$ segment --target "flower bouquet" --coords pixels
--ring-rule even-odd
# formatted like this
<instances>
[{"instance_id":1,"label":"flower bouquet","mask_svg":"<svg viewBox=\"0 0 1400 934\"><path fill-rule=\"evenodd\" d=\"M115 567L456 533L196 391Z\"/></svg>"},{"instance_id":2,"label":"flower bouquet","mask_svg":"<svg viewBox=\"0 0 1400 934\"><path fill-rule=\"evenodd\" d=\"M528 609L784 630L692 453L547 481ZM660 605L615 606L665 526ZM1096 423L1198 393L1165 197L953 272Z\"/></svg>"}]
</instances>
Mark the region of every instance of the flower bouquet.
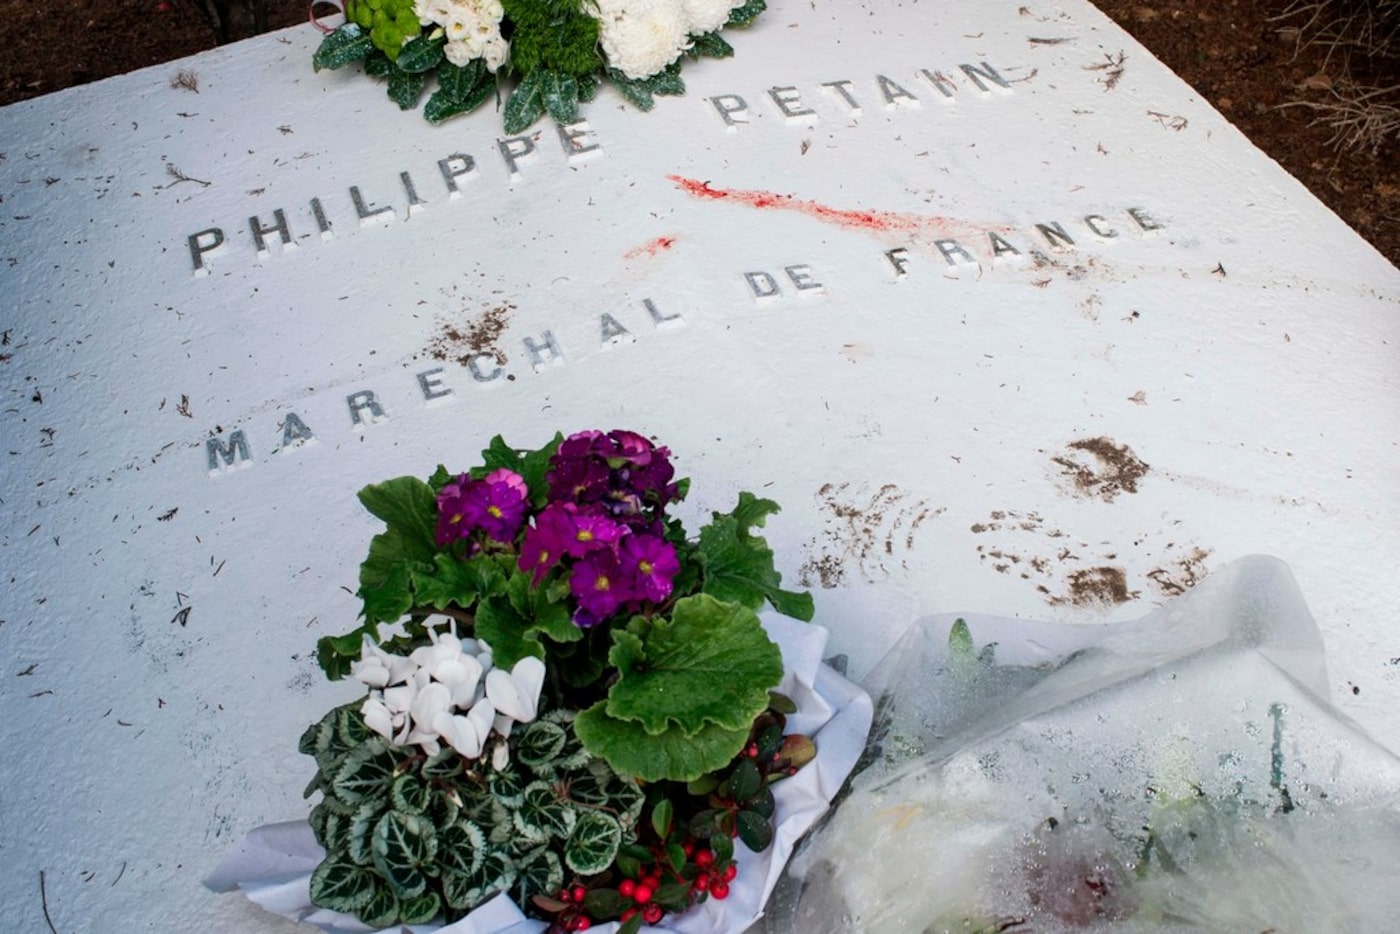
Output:
<instances>
[{"instance_id":1,"label":"flower bouquet","mask_svg":"<svg viewBox=\"0 0 1400 934\"><path fill-rule=\"evenodd\" d=\"M366 685L368 695L331 711L304 733L299 747L318 767L305 793L323 796L310 812L310 828L326 854L310 877L310 899L318 907L354 915L371 928L456 920L503 893L554 931L578 931L608 920L631 932L708 900L725 900L740 870L735 844L760 852L773 842L776 785L816 757L813 740L784 730L797 706L773 690L784 677L784 658L754 612L766 602L787 616L811 619L811 596L782 590L770 548L754 531L778 506L743 492L731 513L715 514L693 539L666 509L684 497L689 482L674 479L668 451L633 433L587 431L531 451L518 451L496 437L475 469L458 475L441 468L426 482L409 476L366 487L359 499L387 528L373 538L359 578L364 624L349 634L321 639L317 658L332 680L348 675Z\"/></svg>"},{"instance_id":2,"label":"flower bouquet","mask_svg":"<svg viewBox=\"0 0 1400 934\"><path fill-rule=\"evenodd\" d=\"M546 113L561 125L576 121L580 102L590 101L604 79L613 84L626 99L644 111L652 109L654 95L679 95L685 91L680 72L683 57L728 57L734 49L720 34L725 27L747 27L766 7L761 0L344 0L345 23L327 34L313 57L313 67L335 69L360 60L367 75L387 79L387 95L404 110L416 107L432 75L438 84L424 107L424 115L432 124L473 110L499 94L502 80L512 76L517 82L506 98L503 117L506 133L520 133Z\"/></svg>"}]
</instances>

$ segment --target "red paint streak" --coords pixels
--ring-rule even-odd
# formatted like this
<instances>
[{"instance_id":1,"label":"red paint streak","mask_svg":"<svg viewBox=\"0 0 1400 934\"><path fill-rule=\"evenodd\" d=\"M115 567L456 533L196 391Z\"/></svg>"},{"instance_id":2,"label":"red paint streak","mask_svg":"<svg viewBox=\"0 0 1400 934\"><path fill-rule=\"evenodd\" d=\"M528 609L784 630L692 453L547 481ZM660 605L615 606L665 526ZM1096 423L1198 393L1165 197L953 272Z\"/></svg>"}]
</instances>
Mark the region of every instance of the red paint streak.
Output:
<instances>
[{"instance_id":1,"label":"red paint streak","mask_svg":"<svg viewBox=\"0 0 1400 934\"><path fill-rule=\"evenodd\" d=\"M660 236L642 245L632 249L623 254L624 259L631 260L643 255L654 256L661 252L669 250L676 243L676 237Z\"/></svg>"},{"instance_id":2,"label":"red paint streak","mask_svg":"<svg viewBox=\"0 0 1400 934\"><path fill-rule=\"evenodd\" d=\"M931 226L940 226L946 223L941 217L897 212L838 209L812 201L798 199L792 195L759 190L720 189L711 187L709 183L676 175L666 176L683 191L695 197L710 200L734 202L756 208L791 211L807 215L821 221L848 228L882 232L917 232Z\"/></svg>"}]
</instances>

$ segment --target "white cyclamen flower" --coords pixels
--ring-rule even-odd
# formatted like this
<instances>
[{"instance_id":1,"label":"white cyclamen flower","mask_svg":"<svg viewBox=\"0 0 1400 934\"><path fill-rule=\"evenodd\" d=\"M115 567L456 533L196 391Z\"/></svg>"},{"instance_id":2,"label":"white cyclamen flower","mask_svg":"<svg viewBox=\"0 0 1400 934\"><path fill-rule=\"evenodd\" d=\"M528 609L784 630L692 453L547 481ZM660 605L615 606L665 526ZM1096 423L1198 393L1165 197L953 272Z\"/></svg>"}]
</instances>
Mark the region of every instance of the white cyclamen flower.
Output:
<instances>
[{"instance_id":1,"label":"white cyclamen flower","mask_svg":"<svg viewBox=\"0 0 1400 934\"><path fill-rule=\"evenodd\" d=\"M515 722L531 722L536 716L545 671L543 662L534 658L523 659L509 672L494 670L490 646L480 640L459 638L451 631L430 631L431 644L415 649L408 658L388 655L366 639L360 661L352 667L357 677L372 688L360 711L368 727L395 745L419 745L429 756L439 753L444 742L469 759L483 756L493 731L504 741ZM501 741L492 752L492 762L508 761L508 747Z\"/></svg>"},{"instance_id":2,"label":"white cyclamen flower","mask_svg":"<svg viewBox=\"0 0 1400 934\"><path fill-rule=\"evenodd\" d=\"M545 672L545 666L542 660L532 656L528 656L518 661L509 674L501 669L495 669L488 673L486 679L486 694L498 713L509 717L516 722L527 723L534 720L538 711L538 701L542 688Z\"/></svg>"},{"instance_id":3,"label":"white cyclamen flower","mask_svg":"<svg viewBox=\"0 0 1400 934\"><path fill-rule=\"evenodd\" d=\"M600 25L600 44L610 65L633 79L642 79L658 73L673 62L689 45L688 19L679 0L598 0L597 6Z\"/></svg>"},{"instance_id":4,"label":"white cyclamen flower","mask_svg":"<svg viewBox=\"0 0 1400 934\"><path fill-rule=\"evenodd\" d=\"M481 755L494 723L495 711L490 701L483 699L472 706L466 716L443 711L436 716L433 725L436 735L466 758L475 759Z\"/></svg>"},{"instance_id":5,"label":"white cyclamen flower","mask_svg":"<svg viewBox=\"0 0 1400 934\"><path fill-rule=\"evenodd\" d=\"M362 644L362 655L360 660L351 662L351 676L373 688L380 688L403 682L413 671L416 666L410 659L384 652L366 636Z\"/></svg>"}]
</instances>

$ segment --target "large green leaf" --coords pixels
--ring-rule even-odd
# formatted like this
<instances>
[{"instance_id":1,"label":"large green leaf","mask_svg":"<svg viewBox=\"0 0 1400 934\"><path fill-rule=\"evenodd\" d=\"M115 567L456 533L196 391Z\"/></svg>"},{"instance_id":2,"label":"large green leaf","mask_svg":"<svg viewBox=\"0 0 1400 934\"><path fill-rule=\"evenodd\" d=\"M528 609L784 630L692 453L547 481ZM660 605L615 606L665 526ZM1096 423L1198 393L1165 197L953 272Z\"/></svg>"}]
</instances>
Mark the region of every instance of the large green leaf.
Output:
<instances>
[{"instance_id":1,"label":"large green leaf","mask_svg":"<svg viewBox=\"0 0 1400 934\"><path fill-rule=\"evenodd\" d=\"M313 69L318 71L323 68L336 69L350 63L364 58L373 48L369 34L353 23L347 23L327 35L313 55Z\"/></svg>"},{"instance_id":2,"label":"large green leaf","mask_svg":"<svg viewBox=\"0 0 1400 934\"><path fill-rule=\"evenodd\" d=\"M404 44L395 61L398 67L406 72L415 74L426 72L438 66L444 59L445 36L439 35L435 38L425 33L414 37Z\"/></svg>"},{"instance_id":3,"label":"large green leaf","mask_svg":"<svg viewBox=\"0 0 1400 934\"><path fill-rule=\"evenodd\" d=\"M456 74L467 71L445 61L438 69L439 89L432 94L424 108L424 116L430 123L437 124L451 117L474 110L491 97L496 87L495 78L482 67L480 76L465 90L460 86L467 76ZM479 64L481 59L472 61Z\"/></svg>"},{"instance_id":4,"label":"large green leaf","mask_svg":"<svg viewBox=\"0 0 1400 934\"><path fill-rule=\"evenodd\" d=\"M579 99L579 87L575 78L571 74L550 71L545 74L542 93L545 107L551 118L560 124L569 124L577 119Z\"/></svg>"},{"instance_id":5,"label":"large green leaf","mask_svg":"<svg viewBox=\"0 0 1400 934\"><path fill-rule=\"evenodd\" d=\"M438 550L435 539L436 513L436 498L428 485L415 477L401 477L366 487L359 492L359 500L369 512L386 523L387 529L372 539L368 556L361 565L359 594L364 602L363 614L367 624L397 621L414 603L410 585L412 569L420 565L432 565Z\"/></svg>"},{"instance_id":6,"label":"large green leaf","mask_svg":"<svg viewBox=\"0 0 1400 934\"><path fill-rule=\"evenodd\" d=\"M387 84L387 95L403 110L409 110L415 107L426 85L427 73L412 73L396 67L390 74Z\"/></svg>"},{"instance_id":7,"label":"large green leaf","mask_svg":"<svg viewBox=\"0 0 1400 934\"><path fill-rule=\"evenodd\" d=\"M727 765L742 749L748 738L748 729L729 730L710 724L689 737L679 730L670 730L658 736L649 734L640 723L610 717L605 710L606 701L601 701L593 707L580 713L575 722L576 731L591 752L604 759L617 771L635 776L644 781L672 780L686 782Z\"/></svg>"},{"instance_id":8,"label":"large green leaf","mask_svg":"<svg viewBox=\"0 0 1400 934\"><path fill-rule=\"evenodd\" d=\"M504 131L509 134L516 134L524 131L544 114L546 110L544 88L546 72L544 69L537 69L525 76L508 98L503 115Z\"/></svg>"},{"instance_id":9,"label":"large green leaf","mask_svg":"<svg viewBox=\"0 0 1400 934\"><path fill-rule=\"evenodd\" d=\"M484 59L473 59L463 66L456 65L449 61L445 61L439 65L437 73L439 88L446 99L459 102L467 98L487 71Z\"/></svg>"},{"instance_id":10,"label":"large green leaf","mask_svg":"<svg viewBox=\"0 0 1400 934\"><path fill-rule=\"evenodd\" d=\"M482 601L476 613L476 634L491 646L495 667L509 669L520 659L529 656L544 658L546 653L539 638L546 636L558 643L575 642L585 637L583 631L571 621L567 606L551 599L548 587L536 588L532 586L530 574L516 571L509 579L503 592Z\"/></svg>"},{"instance_id":11,"label":"large green leaf","mask_svg":"<svg viewBox=\"0 0 1400 934\"><path fill-rule=\"evenodd\" d=\"M748 730L756 716L768 707L768 691L782 680L782 658L778 647L767 637L756 615L749 608L701 594L677 601L670 619L636 620L628 630L616 630L609 658L618 671L618 680L609 691L605 709L610 717L639 722L651 736L675 729L689 736L708 724L727 730Z\"/></svg>"},{"instance_id":12,"label":"large green leaf","mask_svg":"<svg viewBox=\"0 0 1400 934\"><path fill-rule=\"evenodd\" d=\"M585 811L580 814L564 846L564 860L569 869L582 876L594 875L605 870L615 859L622 840L622 830L617 820L610 815L597 811Z\"/></svg>"},{"instance_id":13,"label":"large green leaf","mask_svg":"<svg viewBox=\"0 0 1400 934\"><path fill-rule=\"evenodd\" d=\"M455 604L463 609L468 609L480 599L504 591L507 578L501 562L493 557L482 555L467 559L440 552L435 555L432 571L421 565L411 573L410 584L414 601L418 604L442 609ZM510 568L507 560L505 568Z\"/></svg>"},{"instance_id":14,"label":"large green leaf","mask_svg":"<svg viewBox=\"0 0 1400 934\"><path fill-rule=\"evenodd\" d=\"M809 621L815 612L811 595L781 590L781 575L775 570L773 553L763 538L750 532L751 528L762 526L767 516L780 510L775 502L742 491L738 505L728 514L714 513L711 523L701 529L698 546L704 566L703 592L722 600L735 601L757 611L766 599L782 614Z\"/></svg>"}]
</instances>

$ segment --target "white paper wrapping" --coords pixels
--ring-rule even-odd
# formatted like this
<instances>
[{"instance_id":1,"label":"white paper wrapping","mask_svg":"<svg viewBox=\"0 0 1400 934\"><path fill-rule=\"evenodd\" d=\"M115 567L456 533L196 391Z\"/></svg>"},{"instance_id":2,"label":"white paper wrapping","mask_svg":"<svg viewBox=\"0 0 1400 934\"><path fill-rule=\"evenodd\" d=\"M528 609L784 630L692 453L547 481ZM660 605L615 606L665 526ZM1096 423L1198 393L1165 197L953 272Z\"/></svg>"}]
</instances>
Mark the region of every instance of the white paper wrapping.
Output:
<instances>
[{"instance_id":1,"label":"white paper wrapping","mask_svg":"<svg viewBox=\"0 0 1400 934\"><path fill-rule=\"evenodd\" d=\"M820 818L861 754L874 712L869 694L822 663L828 635L827 630L770 613L763 615L764 628L782 651L785 675L778 690L793 699L800 709L788 719L787 731L813 736L819 756L795 776L774 785L777 821L772 845L760 854L736 846L738 874L726 900L709 899L680 916L668 916L664 924L642 930L700 934L729 934L741 931L759 919L797 841ZM320 909L310 903L310 875L325 855L305 820L261 826L253 830L204 882L217 893L239 889L262 908L289 919L313 923L329 934L362 934L373 930L350 915ZM438 932L442 934L537 934L547 927L544 922L528 919L510 899L500 895L451 925L396 926L384 932ZM611 934L619 925L607 922L591 929L602 934Z\"/></svg>"}]
</instances>

